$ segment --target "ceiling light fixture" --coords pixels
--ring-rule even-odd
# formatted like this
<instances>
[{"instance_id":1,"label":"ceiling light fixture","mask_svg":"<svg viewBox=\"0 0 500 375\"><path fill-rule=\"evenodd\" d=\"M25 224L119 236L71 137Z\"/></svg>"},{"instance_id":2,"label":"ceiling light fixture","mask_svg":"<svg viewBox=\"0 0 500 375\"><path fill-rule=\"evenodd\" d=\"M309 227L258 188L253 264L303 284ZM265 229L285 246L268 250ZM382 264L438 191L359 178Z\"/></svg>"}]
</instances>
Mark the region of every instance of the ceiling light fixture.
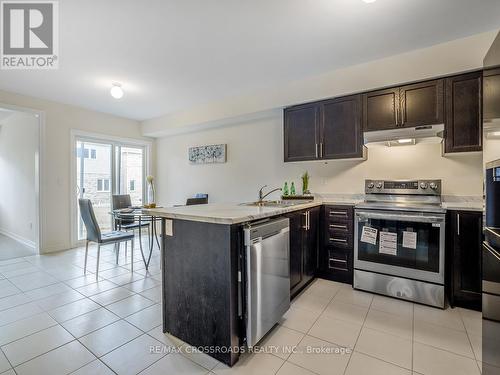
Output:
<instances>
[{"instance_id":1,"label":"ceiling light fixture","mask_svg":"<svg viewBox=\"0 0 500 375\"><path fill-rule=\"evenodd\" d=\"M402 144L406 144L414 142L413 141L413 139L400 139L399 138L398 143Z\"/></svg>"},{"instance_id":2,"label":"ceiling light fixture","mask_svg":"<svg viewBox=\"0 0 500 375\"><path fill-rule=\"evenodd\" d=\"M122 98L124 94L121 84L117 83L113 83L111 88L110 93L113 98L118 99Z\"/></svg>"},{"instance_id":3,"label":"ceiling light fixture","mask_svg":"<svg viewBox=\"0 0 500 375\"><path fill-rule=\"evenodd\" d=\"M366 4L373 3L377 0L363 0L363 2L368 3Z\"/></svg>"}]
</instances>

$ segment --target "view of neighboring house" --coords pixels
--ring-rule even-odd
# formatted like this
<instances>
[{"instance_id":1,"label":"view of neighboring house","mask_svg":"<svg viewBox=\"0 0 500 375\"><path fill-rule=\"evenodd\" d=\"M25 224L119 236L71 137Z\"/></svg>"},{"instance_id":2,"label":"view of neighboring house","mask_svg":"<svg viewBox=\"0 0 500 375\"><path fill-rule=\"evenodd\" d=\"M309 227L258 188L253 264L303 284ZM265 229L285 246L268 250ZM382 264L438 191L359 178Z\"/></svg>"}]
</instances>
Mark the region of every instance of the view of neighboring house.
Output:
<instances>
[{"instance_id":1,"label":"view of neighboring house","mask_svg":"<svg viewBox=\"0 0 500 375\"><path fill-rule=\"evenodd\" d=\"M143 204L144 183L143 158L143 148L124 147L115 150L116 157L112 156L112 150L110 144L93 143L77 141L76 148L77 198L86 198L92 201L97 219L104 230L112 230L112 220L110 214L111 208L111 195L117 192L121 194L130 194L132 205L139 206ZM80 219L79 230L79 237L83 238L84 230L83 224ZM118 178L113 179L113 170L119 170Z\"/></svg>"}]
</instances>

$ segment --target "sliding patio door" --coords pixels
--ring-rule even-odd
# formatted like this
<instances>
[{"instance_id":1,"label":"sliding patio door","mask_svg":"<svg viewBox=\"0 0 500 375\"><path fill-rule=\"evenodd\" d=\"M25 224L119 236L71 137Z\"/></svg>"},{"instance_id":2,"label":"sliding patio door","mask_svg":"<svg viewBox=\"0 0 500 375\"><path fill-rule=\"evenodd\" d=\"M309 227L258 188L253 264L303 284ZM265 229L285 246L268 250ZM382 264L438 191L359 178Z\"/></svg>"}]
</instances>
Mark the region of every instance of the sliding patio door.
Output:
<instances>
[{"instance_id":1,"label":"sliding patio door","mask_svg":"<svg viewBox=\"0 0 500 375\"><path fill-rule=\"evenodd\" d=\"M97 220L102 231L111 231L112 221L109 213L111 208L111 196L113 189L112 152L112 145L110 144L78 140L76 143L76 158L77 198L85 198L91 200ZM78 241L86 238L86 232L77 203L78 227Z\"/></svg>"},{"instance_id":2,"label":"sliding patio door","mask_svg":"<svg viewBox=\"0 0 500 375\"><path fill-rule=\"evenodd\" d=\"M91 138L76 137L74 144L76 159L76 197L75 202L76 208L75 212L76 218L76 242L86 239L86 231L78 208L78 199L86 198L91 200L97 220L102 232L112 231L112 218L110 214L112 207L112 194L130 194L132 206L143 206L145 197L146 153L145 146L131 145L114 141L109 141Z\"/></svg>"},{"instance_id":3,"label":"sliding patio door","mask_svg":"<svg viewBox=\"0 0 500 375\"><path fill-rule=\"evenodd\" d=\"M144 203L144 182L145 178L144 159L144 147L134 147L117 145L116 149L118 166L117 167L119 186L118 191L122 194L127 194L131 196L131 201L133 206L142 206Z\"/></svg>"}]
</instances>

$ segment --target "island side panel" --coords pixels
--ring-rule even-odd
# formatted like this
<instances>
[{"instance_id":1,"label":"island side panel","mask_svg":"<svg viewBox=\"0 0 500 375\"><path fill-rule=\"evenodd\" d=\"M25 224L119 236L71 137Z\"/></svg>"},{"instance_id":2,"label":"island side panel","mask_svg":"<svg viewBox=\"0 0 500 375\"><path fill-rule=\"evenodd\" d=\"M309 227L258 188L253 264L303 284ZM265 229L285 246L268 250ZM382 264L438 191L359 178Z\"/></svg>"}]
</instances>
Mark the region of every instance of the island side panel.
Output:
<instances>
[{"instance_id":1,"label":"island side panel","mask_svg":"<svg viewBox=\"0 0 500 375\"><path fill-rule=\"evenodd\" d=\"M172 220L173 236L163 236L163 266L162 270L163 284L163 330L194 346L217 348L239 346L240 342L238 311L238 260L241 243L240 227L236 226L181 220ZM238 353L213 352L208 354L230 366L238 360Z\"/></svg>"}]
</instances>

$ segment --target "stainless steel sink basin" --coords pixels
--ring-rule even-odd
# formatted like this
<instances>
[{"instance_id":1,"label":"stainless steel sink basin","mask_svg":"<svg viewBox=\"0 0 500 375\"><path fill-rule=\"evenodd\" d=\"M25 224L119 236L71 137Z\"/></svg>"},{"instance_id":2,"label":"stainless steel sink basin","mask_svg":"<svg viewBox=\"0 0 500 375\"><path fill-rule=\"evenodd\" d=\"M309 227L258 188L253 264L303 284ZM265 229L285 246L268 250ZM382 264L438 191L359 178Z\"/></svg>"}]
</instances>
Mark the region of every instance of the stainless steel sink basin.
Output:
<instances>
[{"instance_id":1,"label":"stainless steel sink basin","mask_svg":"<svg viewBox=\"0 0 500 375\"><path fill-rule=\"evenodd\" d=\"M241 205L260 207L277 207L281 208L282 207L284 208L293 206L306 203L309 201L303 200L278 200L270 201L272 200L266 201L268 200L264 201L258 201L246 203L244 203Z\"/></svg>"}]
</instances>

